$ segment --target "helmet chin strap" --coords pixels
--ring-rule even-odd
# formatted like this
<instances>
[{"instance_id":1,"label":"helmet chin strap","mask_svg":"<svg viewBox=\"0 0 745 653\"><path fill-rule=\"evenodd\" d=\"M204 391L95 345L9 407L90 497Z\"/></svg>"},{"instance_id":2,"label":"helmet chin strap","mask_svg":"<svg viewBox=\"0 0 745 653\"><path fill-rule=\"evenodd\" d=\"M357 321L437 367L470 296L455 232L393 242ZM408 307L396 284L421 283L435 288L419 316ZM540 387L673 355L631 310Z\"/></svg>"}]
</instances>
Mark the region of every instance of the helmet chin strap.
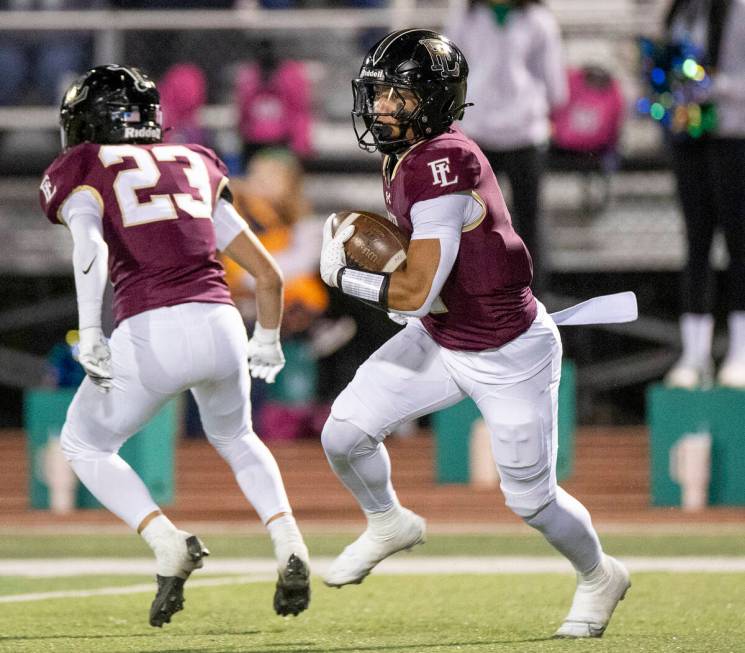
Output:
<instances>
[{"instance_id":1,"label":"helmet chin strap","mask_svg":"<svg viewBox=\"0 0 745 653\"><path fill-rule=\"evenodd\" d=\"M407 149L420 139L416 136L410 139L403 136L403 132L407 131L410 127L410 123L393 125L376 121L370 128L370 132L373 136L378 150L387 154L399 152ZM397 138L394 134L394 127L398 128L402 133Z\"/></svg>"}]
</instances>

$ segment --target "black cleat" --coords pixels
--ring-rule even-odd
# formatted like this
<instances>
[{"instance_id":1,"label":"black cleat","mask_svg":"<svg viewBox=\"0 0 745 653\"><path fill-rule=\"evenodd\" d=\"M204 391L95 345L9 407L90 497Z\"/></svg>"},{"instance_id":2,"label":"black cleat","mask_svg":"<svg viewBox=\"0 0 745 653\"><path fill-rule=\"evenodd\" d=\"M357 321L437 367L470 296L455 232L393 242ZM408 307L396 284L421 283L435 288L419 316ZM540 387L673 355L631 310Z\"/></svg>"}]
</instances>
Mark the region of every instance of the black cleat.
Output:
<instances>
[{"instance_id":1,"label":"black cleat","mask_svg":"<svg viewBox=\"0 0 745 653\"><path fill-rule=\"evenodd\" d=\"M167 577L156 575L158 590L150 609L149 622L151 626L162 627L164 623L170 623L172 616L177 612L182 610L185 601L183 593L184 584L192 570L203 567L202 558L209 555L209 551L196 536L191 535L185 540L187 549L188 561L184 570L186 577L171 576Z\"/></svg>"},{"instance_id":2,"label":"black cleat","mask_svg":"<svg viewBox=\"0 0 745 653\"><path fill-rule=\"evenodd\" d=\"M281 616L287 616L291 614L295 616L307 609L310 601L310 571L308 565L293 553L286 566L279 574L274 597L274 608L276 613Z\"/></svg>"}]
</instances>

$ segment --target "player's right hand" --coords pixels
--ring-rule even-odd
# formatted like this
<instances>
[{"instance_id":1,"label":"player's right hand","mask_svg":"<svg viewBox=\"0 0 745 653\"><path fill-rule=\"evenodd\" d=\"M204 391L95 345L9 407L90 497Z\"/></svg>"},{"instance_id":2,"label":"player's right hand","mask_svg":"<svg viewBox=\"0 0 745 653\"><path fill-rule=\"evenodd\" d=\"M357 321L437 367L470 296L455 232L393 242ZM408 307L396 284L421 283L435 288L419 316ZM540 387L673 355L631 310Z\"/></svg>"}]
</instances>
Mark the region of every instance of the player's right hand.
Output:
<instances>
[{"instance_id":1,"label":"player's right hand","mask_svg":"<svg viewBox=\"0 0 745 653\"><path fill-rule=\"evenodd\" d=\"M79 343L78 360L98 391L105 394L113 387L111 354L108 342L100 328L96 327L90 327L79 330Z\"/></svg>"}]
</instances>

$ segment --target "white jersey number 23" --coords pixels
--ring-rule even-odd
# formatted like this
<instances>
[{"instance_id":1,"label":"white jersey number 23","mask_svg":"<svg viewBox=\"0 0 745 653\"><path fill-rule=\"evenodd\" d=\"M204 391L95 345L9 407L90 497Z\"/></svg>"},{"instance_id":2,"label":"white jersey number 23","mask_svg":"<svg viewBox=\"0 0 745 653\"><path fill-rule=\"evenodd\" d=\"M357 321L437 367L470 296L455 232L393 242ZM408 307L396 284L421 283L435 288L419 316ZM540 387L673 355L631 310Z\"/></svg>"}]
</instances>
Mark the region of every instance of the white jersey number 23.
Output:
<instances>
[{"instance_id":1,"label":"white jersey number 23","mask_svg":"<svg viewBox=\"0 0 745 653\"><path fill-rule=\"evenodd\" d=\"M176 207L195 218L212 218L212 196L208 171L204 161L200 155L182 145L157 145L150 150L134 145L123 145L105 145L100 147L99 158L105 167L121 163L126 157L134 160L136 167L119 172L113 184L124 226L129 227L159 221L177 219ZM179 160L184 166L183 170L189 186L198 192L201 199L196 199L189 193L151 194L148 201L140 201L137 192L156 188L161 175L158 162L170 162Z\"/></svg>"}]
</instances>

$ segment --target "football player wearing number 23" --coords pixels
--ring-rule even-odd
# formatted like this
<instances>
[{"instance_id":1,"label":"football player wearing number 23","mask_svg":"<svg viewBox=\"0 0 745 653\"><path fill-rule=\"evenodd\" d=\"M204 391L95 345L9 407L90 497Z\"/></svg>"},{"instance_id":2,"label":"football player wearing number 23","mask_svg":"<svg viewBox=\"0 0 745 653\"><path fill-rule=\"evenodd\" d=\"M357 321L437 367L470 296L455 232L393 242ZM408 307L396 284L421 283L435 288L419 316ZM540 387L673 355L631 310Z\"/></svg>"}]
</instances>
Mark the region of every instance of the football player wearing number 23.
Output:
<instances>
[{"instance_id":1,"label":"football player wearing number 23","mask_svg":"<svg viewBox=\"0 0 745 653\"><path fill-rule=\"evenodd\" d=\"M507 506L548 540L577 570L578 584L570 612L555 634L560 637L597 637L603 634L614 609L630 585L628 573L621 563L604 553L585 506L556 485L557 405L562 349L556 323L531 293L532 265L528 251L514 229L495 177L482 151L453 124L466 110L467 62L454 42L430 30L412 29L391 33L370 49L353 84L355 129L360 147L381 152L384 197L388 215L411 238L405 266L388 275L347 268L343 243L352 236L354 225L332 234L332 215L325 226L320 275L344 293L408 318L406 327L370 356L334 403L321 439L331 467L358 501L368 520L367 530L335 559L323 580L334 588L361 582L377 563L394 553L423 542L425 534L425 520L400 505L391 483L391 465L383 440L398 424L469 398L475 401L490 431L493 452Z\"/></svg>"},{"instance_id":2,"label":"football player wearing number 23","mask_svg":"<svg viewBox=\"0 0 745 653\"><path fill-rule=\"evenodd\" d=\"M197 145L163 145L159 94L154 83L136 68L108 64L90 70L73 83L63 99L60 116L63 151L47 170L40 188L40 203L49 220L67 226L73 238L73 263L79 315L79 359L87 374L72 402L60 437L63 451L81 481L103 505L142 535L155 554L158 588L150 610L150 625L161 627L183 606L183 584L208 552L198 537L176 528L154 502L143 482L117 452L171 397L189 388L194 395L208 439L231 467L241 489L269 531L277 558L279 575L273 604L278 614L299 614L309 602L308 553L292 513L275 459L252 430L250 411L250 375L272 382L285 363L278 335L282 312L282 277L275 263L233 208L224 165L212 151ZM256 278L258 320L251 340L231 299L216 252L221 250ZM101 330L102 298L109 274L114 288L115 329L109 342Z\"/></svg>"}]
</instances>

